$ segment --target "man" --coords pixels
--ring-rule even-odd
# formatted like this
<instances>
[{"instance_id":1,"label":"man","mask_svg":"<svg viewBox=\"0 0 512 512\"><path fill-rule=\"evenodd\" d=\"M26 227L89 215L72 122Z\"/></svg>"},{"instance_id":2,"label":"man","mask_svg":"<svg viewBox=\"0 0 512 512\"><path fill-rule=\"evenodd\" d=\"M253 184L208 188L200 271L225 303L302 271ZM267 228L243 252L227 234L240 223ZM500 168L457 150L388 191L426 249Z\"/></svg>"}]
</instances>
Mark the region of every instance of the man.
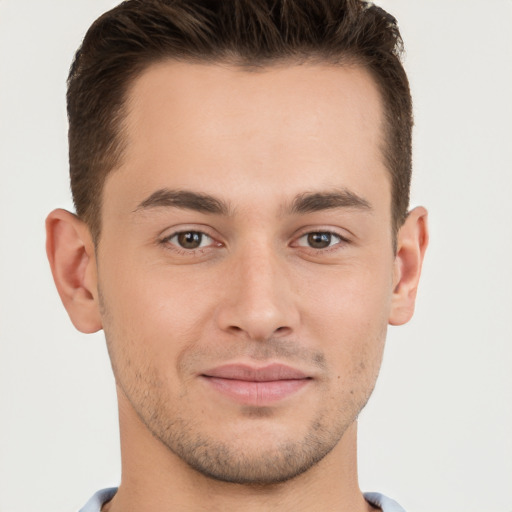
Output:
<instances>
[{"instance_id":1,"label":"man","mask_svg":"<svg viewBox=\"0 0 512 512\"><path fill-rule=\"evenodd\" d=\"M381 509L387 512L403 510L392 500L376 493L362 494L357 482L356 449L357 417L372 392L378 373L388 324L399 325L411 319L427 239L426 212L422 207L407 212L411 161L411 102L407 80L399 59L401 41L395 20L379 8L357 1L129 0L95 21L77 54L70 73L68 95L71 187L78 215L56 209L47 219L47 250L57 289L75 327L86 333L104 329L117 387L121 435L122 473L120 488L98 492L82 511L254 510L363 511Z\"/></svg>"}]
</instances>

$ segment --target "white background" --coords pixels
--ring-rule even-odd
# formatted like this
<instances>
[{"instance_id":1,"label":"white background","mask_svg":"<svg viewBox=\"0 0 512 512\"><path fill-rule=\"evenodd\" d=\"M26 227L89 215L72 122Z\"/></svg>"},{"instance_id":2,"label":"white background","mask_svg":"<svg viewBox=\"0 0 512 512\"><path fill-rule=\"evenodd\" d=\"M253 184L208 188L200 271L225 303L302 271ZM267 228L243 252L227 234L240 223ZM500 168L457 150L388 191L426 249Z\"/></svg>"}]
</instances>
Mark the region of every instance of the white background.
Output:
<instances>
[{"instance_id":1,"label":"white background","mask_svg":"<svg viewBox=\"0 0 512 512\"><path fill-rule=\"evenodd\" d=\"M381 4L398 17L407 48L406 66L412 84L416 115L413 205L424 204L430 209L431 239L415 318L409 325L391 329L379 384L360 422L360 479L363 490L377 490L393 496L410 512L512 512L512 13L511 0L381 0ZM97 488L118 484L120 466L114 386L102 335L85 336L75 332L55 292L44 251L44 217L56 206L71 208L67 177L65 81L72 56L88 26L99 14L116 4L111 0L0 0L0 512L53 512L77 510Z\"/></svg>"}]
</instances>

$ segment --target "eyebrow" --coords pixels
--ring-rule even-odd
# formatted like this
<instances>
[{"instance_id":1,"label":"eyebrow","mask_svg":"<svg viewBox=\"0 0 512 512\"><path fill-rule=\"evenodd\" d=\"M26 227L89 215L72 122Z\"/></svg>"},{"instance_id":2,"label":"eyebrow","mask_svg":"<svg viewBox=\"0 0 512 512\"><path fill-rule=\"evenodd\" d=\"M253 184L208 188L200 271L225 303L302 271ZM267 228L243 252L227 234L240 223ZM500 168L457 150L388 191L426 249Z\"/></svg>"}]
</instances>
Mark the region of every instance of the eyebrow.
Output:
<instances>
[{"instance_id":1,"label":"eyebrow","mask_svg":"<svg viewBox=\"0 0 512 512\"><path fill-rule=\"evenodd\" d=\"M291 204L290 213L299 214L311 213L328 209L345 208L372 211L372 206L367 200L351 191L346 189L342 189L334 191L305 193L295 197Z\"/></svg>"},{"instance_id":2,"label":"eyebrow","mask_svg":"<svg viewBox=\"0 0 512 512\"><path fill-rule=\"evenodd\" d=\"M161 207L168 207L192 210L203 213L227 216L232 214L233 210L228 203L211 195L183 190L172 190L166 188L157 190L139 204L133 212ZM372 206L367 200L351 191L346 189L340 189L335 191L317 192L308 192L297 195L284 212L290 214L306 214L330 209L345 208L372 211Z\"/></svg>"},{"instance_id":3,"label":"eyebrow","mask_svg":"<svg viewBox=\"0 0 512 512\"><path fill-rule=\"evenodd\" d=\"M222 215L229 215L231 209L227 203L210 195L188 191L173 190L167 189L161 189L156 191L138 205L135 211L143 210L160 207L169 207L192 210L204 213Z\"/></svg>"}]
</instances>

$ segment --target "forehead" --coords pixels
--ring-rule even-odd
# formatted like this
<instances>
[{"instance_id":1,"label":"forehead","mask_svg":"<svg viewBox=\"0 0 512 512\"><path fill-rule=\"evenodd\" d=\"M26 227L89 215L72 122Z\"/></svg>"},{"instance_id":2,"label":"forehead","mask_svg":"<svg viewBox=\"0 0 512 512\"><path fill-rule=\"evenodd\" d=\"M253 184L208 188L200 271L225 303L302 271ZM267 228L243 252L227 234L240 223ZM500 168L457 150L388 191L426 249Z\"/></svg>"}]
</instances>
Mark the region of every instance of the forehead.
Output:
<instances>
[{"instance_id":1,"label":"forehead","mask_svg":"<svg viewBox=\"0 0 512 512\"><path fill-rule=\"evenodd\" d=\"M382 152L382 105L377 87L367 71L357 66L343 67L317 64L283 65L251 70L220 64L196 64L167 61L153 65L134 81L128 95L125 133L126 149L120 171L127 186L135 187L142 196L165 186L188 189L200 188L207 193L223 193L238 192L256 196L259 190L266 195L271 190L288 191L292 194L319 189L343 187L364 195L360 189L374 185L378 194L376 176L382 196L382 184L387 178Z\"/></svg>"}]
</instances>

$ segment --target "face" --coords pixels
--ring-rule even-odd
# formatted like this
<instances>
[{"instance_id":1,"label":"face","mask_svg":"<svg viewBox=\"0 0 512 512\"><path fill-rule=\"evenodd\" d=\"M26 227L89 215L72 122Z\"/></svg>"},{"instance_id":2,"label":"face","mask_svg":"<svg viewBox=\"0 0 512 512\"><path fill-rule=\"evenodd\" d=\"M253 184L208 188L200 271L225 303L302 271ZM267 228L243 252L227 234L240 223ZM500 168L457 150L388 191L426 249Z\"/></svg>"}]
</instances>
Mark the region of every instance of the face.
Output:
<instances>
[{"instance_id":1,"label":"face","mask_svg":"<svg viewBox=\"0 0 512 512\"><path fill-rule=\"evenodd\" d=\"M102 319L122 403L170 452L203 474L228 482L261 483L284 481L310 468L335 448L368 400L378 374L391 307L395 270L392 240L390 180L382 158L382 108L376 87L365 70L315 65L287 66L249 72L225 66L166 62L152 67L136 80L130 93L126 123L127 147L123 163L106 181L103 198L102 234L97 253L98 282Z\"/></svg>"}]
</instances>

